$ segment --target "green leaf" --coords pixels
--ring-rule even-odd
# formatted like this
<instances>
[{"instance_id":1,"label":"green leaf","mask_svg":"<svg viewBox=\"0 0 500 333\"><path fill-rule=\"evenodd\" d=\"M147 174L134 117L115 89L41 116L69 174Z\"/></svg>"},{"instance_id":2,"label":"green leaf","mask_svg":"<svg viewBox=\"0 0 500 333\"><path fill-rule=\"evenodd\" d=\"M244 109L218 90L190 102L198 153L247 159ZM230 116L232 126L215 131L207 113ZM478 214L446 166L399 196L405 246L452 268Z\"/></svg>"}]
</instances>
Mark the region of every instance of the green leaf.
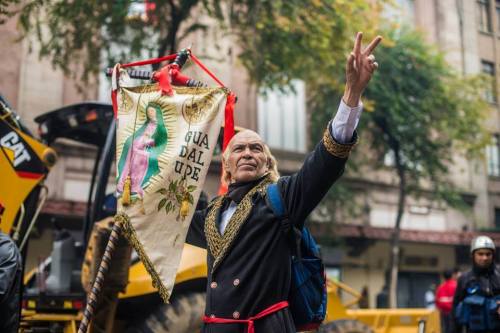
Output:
<instances>
[{"instance_id":1,"label":"green leaf","mask_svg":"<svg viewBox=\"0 0 500 333\"><path fill-rule=\"evenodd\" d=\"M158 211L162 209L165 205L167 201L167 200L168 199L164 198L161 200L160 201L158 205Z\"/></svg>"},{"instance_id":2,"label":"green leaf","mask_svg":"<svg viewBox=\"0 0 500 333\"><path fill-rule=\"evenodd\" d=\"M164 188L162 188L158 190L154 193L159 193L165 195L168 193L166 189Z\"/></svg>"},{"instance_id":3,"label":"green leaf","mask_svg":"<svg viewBox=\"0 0 500 333\"><path fill-rule=\"evenodd\" d=\"M195 185L189 185L187 190L189 191L187 192L192 192L198 187Z\"/></svg>"}]
</instances>

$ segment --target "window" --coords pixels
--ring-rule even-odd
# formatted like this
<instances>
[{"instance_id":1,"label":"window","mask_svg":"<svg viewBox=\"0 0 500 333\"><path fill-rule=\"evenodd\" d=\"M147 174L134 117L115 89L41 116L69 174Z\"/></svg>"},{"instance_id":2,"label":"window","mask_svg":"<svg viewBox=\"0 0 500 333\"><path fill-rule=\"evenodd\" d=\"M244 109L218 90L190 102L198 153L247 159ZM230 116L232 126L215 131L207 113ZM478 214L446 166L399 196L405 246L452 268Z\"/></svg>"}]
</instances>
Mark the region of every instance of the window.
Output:
<instances>
[{"instance_id":1,"label":"window","mask_svg":"<svg viewBox=\"0 0 500 333\"><path fill-rule=\"evenodd\" d=\"M478 26L479 30L483 32L488 32L488 33L492 32L491 23L490 9L489 0L478 0L477 2L477 6Z\"/></svg>"},{"instance_id":2,"label":"window","mask_svg":"<svg viewBox=\"0 0 500 333\"><path fill-rule=\"evenodd\" d=\"M391 150L390 150L385 153L383 161L384 166L390 167L394 167L395 165L395 155L393 151Z\"/></svg>"},{"instance_id":3,"label":"window","mask_svg":"<svg viewBox=\"0 0 500 333\"><path fill-rule=\"evenodd\" d=\"M500 177L500 167L499 144L499 139L498 135L494 135L492 139L492 143L486 147L487 166L488 174L489 176L496 177Z\"/></svg>"},{"instance_id":4,"label":"window","mask_svg":"<svg viewBox=\"0 0 500 333\"><path fill-rule=\"evenodd\" d=\"M290 90L284 92L270 89L260 92L258 98L258 124L259 132L266 143L272 148L276 148L293 151L302 152L306 152L306 116L305 93L305 85L303 81L295 80L291 83L294 91ZM332 116L336 110L332 109Z\"/></svg>"},{"instance_id":5,"label":"window","mask_svg":"<svg viewBox=\"0 0 500 333\"><path fill-rule=\"evenodd\" d=\"M382 13L383 19L396 23L399 25L407 25L414 28L415 22L415 0L396 0L391 2L390 2L385 5Z\"/></svg>"},{"instance_id":6,"label":"window","mask_svg":"<svg viewBox=\"0 0 500 333\"><path fill-rule=\"evenodd\" d=\"M397 5L400 7L401 13L400 12L401 18L401 23L403 23L408 24L413 26L414 25L415 15L415 7L414 0L397 0Z\"/></svg>"},{"instance_id":7,"label":"window","mask_svg":"<svg viewBox=\"0 0 500 333\"><path fill-rule=\"evenodd\" d=\"M487 61L482 60L484 61L481 61L482 72L487 75L491 77L491 83L490 88L486 90L485 94L485 98L488 102L492 103L496 103L496 94L495 73L495 67L494 63Z\"/></svg>"}]
</instances>

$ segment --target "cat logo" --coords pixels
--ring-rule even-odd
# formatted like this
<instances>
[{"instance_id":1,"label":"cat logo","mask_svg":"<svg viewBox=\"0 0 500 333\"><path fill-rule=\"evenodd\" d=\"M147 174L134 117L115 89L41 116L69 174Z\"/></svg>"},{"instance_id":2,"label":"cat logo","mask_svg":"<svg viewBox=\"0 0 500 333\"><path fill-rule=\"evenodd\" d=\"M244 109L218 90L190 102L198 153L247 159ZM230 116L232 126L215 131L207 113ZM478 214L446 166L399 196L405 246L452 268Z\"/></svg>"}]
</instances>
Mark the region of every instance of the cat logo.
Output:
<instances>
[{"instance_id":1,"label":"cat logo","mask_svg":"<svg viewBox=\"0 0 500 333\"><path fill-rule=\"evenodd\" d=\"M13 131L8 133L0 139L0 146L10 149L14 152L13 164L15 168L24 162L32 159L28 151L25 147L19 136L16 132Z\"/></svg>"}]
</instances>

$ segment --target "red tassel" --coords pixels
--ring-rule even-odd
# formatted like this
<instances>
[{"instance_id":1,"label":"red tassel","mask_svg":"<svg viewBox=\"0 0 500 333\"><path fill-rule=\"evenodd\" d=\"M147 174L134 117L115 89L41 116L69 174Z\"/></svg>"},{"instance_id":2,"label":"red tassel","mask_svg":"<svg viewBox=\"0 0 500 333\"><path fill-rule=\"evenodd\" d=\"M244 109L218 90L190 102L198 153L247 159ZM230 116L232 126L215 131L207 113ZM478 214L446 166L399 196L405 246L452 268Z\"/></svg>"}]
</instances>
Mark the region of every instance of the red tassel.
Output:
<instances>
[{"instance_id":1,"label":"red tassel","mask_svg":"<svg viewBox=\"0 0 500 333\"><path fill-rule=\"evenodd\" d=\"M225 109L225 123L224 128L223 147L222 151L224 152L235 133L234 124L234 108L236 99L235 94L231 92L227 97ZM228 189L228 185L224 179L224 165L222 165L221 181L218 193L220 196L226 193Z\"/></svg>"},{"instance_id":2,"label":"red tassel","mask_svg":"<svg viewBox=\"0 0 500 333\"><path fill-rule=\"evenodd\" d=\"M114 111L114 116L116 120L117 118L117 111L118 113L117 104L117 90L112 90L111 95L113 111Z\"/></svg>"},{"instance_id":3,"label":"red tassel","mask_svg":"<svg viewBox=\"0 0 500 333\"><path fill-rule=\"evenodd\" d=\"M118 85L121 65L120 64L116 64L113 69L112 80L112 84L111 95L112 105L114 113L114 118L117 119L118 108L117 99L117 95L119 87Z\"/></svg>"},{"instance_id":4,"label":"red tassel","mask_svg":"<svg viewBox=\"0 0 500 333\"><path fill-rule=\"evenodd\" d=\"M161 93L163 95L173 96L173 91L172 87L170 83L170 66L166 64L160 71L156 71L153 75L152 79L158 82Z\"/></svg>"},{"instance_id":5,"label":"red tassel","mask_svg":"<svg viewBox=\"0 0 500 333\"><path fill-rule=\"evenodd\" d=\"M235 133L234 126L234 109L236 98L235 99L235 94L231 92L227 97L227 100L225 108L225 123L224 128L223 147L223 151L224 151Z\"/></svg>"}]
</instances>

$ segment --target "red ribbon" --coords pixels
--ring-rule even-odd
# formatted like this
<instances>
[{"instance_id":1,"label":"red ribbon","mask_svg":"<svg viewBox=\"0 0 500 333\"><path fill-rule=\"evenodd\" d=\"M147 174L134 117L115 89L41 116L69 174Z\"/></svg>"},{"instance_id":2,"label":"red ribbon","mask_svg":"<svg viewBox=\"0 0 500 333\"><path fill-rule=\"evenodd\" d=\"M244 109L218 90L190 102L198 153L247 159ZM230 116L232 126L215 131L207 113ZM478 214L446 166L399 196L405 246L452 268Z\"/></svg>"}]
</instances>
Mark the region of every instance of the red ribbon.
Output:
<instances>
[{"instance_id":1,"label":"red ribbon","mask_svg":"<svg viewBox=\"0 0 500 333\"><path fill-rule=\"evenodd\" d=\"M143 61L139 61L126 64L122 64L121 67L125 68L128 67L132 67L141 66L158 63L165 61L172 60L176 58L177 54L171 54L173 55L168 55L163 57L148 59Z\"/></svg>"},{"instance_id":2,"label":"red ribbon","mask_svg":"<svg viewBox=\"0 0 500 333\"><path fill-rule=\"evenodd\" d=\"M282 301L271 306L262 311L256 315L251 317L247 319L229 319L213 317L205 316L203 318L204 323L225 323L223 324L231 323L235 323L246 324L248 329L247 328L247 333L255 333L254 321L262 318L289 306L288 301Z\"/></svg>"}]
</instances>

